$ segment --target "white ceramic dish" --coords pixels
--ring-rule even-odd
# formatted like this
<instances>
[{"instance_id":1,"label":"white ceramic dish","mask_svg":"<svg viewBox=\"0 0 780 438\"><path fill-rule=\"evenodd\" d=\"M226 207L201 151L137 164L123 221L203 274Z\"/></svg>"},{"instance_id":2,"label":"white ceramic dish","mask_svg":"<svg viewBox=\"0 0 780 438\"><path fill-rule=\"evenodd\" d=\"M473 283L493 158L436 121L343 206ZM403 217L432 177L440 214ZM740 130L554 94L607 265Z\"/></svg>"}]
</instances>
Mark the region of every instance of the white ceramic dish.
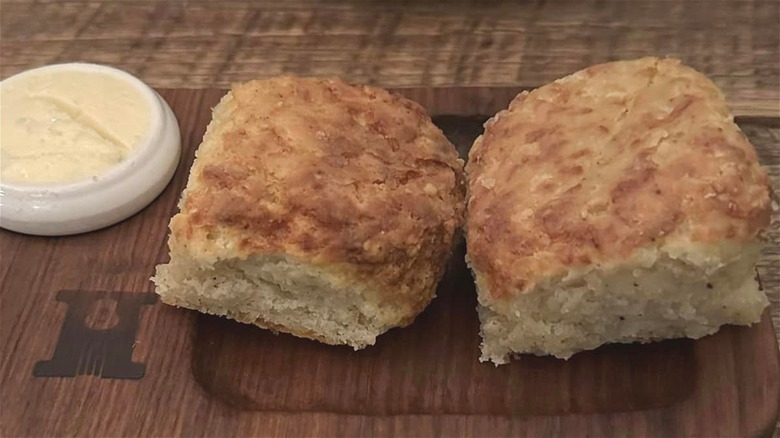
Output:
<instances>
[{"instance_id":1,"label":"white ceramic dish","mask_svg":"<svg viewBox=\"0 0 780 438\"><path fill-rule=\"evenodd\" d=\"M63 184L0 183L0 227L13 231L26 234L50 236L77 234L103 228L123 220L141 210L154 200L171 180L179 161L181 149L181 142L178 121L169 106L155 91L140 80L126 72L107 66L82 63L71 63L47 66L27 71L8 78L2 82L13 81L32 72L48 69L66 69L86 71L97 71L114 76L130 84L140 92L149 103L151 120L148 134L126 159L96 177Z\"/></svg>"}]
</instances>

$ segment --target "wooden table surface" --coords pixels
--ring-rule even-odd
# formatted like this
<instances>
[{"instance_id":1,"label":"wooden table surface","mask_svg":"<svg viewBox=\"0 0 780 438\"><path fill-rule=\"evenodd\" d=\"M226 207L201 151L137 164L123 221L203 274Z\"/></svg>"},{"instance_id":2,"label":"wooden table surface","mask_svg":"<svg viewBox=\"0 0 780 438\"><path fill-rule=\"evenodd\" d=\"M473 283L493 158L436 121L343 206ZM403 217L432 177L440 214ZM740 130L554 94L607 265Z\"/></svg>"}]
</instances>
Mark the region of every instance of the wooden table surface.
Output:
<instances>
[{"instance_id":1,"label":"wooden table surface","mask_svg":"<svg viewBox=\"0 0 780 438\"><path fill-rule=\"evenodd\" d=\"M708 75L723 90L736 114L768 117L773 138L780 145L780 4L777 0L687 1L656 0L640 1L579 1L424 0L410 1L366 0L162 1L140 0L102 1L55 0L1 0L0 5L0 79L32 67L58 62L81 61L111 64L137 75L153 86L167 88L200 88L227 87L231 82L284 73L307 75L337 75L351 81L390 87L469 86L502 85L535 87L594 63L650 55L675 56ZM773 222L760 270L764 286L772 302L772 315L776 330L780 331L780 218L776 201ZM775 189L780 188L780 162L767 163Z\"/></svg>"}]
</instances>

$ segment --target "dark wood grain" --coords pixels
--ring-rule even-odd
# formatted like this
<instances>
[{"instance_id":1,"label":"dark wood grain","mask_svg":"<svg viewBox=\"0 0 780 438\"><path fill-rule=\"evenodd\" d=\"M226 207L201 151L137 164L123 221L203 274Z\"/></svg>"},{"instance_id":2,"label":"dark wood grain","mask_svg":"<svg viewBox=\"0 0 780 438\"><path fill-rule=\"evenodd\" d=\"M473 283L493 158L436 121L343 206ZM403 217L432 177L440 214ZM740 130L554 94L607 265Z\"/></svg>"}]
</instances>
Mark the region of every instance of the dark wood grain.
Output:
<instances>
[{"instance_id":1,"label":"dark wood grain","mask_svg":"<svg viewBox=\"0 0 780 438\"><path fill-rule=\"evenodd\" d=\"M184 154L174 181L157 200L136 216L104 230L73 237L39 238L0 231L0 388L0 435L5 436L384 436L455 435L598 436L754 436L772 433L778 408L778 351L769 313L752 328L726 327L717 334L698 341L671 341L645 346L609 346L564 362L547 358L528 358L498 369L477 362L477 333L473 289L460 253L455 257L440 288L440 296L413 326L381 336L378 346L357 353L229 322L158 304L142 309L132 361L146 364L146 374L141 380L111 380L88 375L69 378L33 377L34 363L50 358L67 308L54 297L62 289L119 291L134 294L153 290L148 279L156 264L167 259L165 244L167 220L173 213L195 149L222 91L162 90L182 126ZM460 115L435 118L464 154L484 118L465 116L471 107L491 111L504 104L512 90L469 89L458 107L458 89L409 92L431 108L447 108ZM763 120L741 122L777 184L777 128ZM774 300L780 289L776 260L779 237L776 224L769 234L771 243L759 267L763 287ZM92 325L108 328L112 322L96 304Z\"/></svg>"},{"instance_id":2,"label":"dark wood grain","mask_svg":"<svg viewBox=\"0 0 780 438\"><path fill-rule=\"evenodd\" d=\"M147 0L4 0L0 20L0 74L3 78L27 68L51 63L80 60L112 64L140 76L154 86L190 88L225 87L232 82L285 73L304 75L338 75L350 81L396 87L469 85L474 86L538 86L595 63L650 55L676 56L710 76L725 93L737 114L778 116L780 92L780 3L775 0L529 0L525 1L505 0L234 0L226 1L186 0L155 1Z\"/></svg>"}]
</instances>

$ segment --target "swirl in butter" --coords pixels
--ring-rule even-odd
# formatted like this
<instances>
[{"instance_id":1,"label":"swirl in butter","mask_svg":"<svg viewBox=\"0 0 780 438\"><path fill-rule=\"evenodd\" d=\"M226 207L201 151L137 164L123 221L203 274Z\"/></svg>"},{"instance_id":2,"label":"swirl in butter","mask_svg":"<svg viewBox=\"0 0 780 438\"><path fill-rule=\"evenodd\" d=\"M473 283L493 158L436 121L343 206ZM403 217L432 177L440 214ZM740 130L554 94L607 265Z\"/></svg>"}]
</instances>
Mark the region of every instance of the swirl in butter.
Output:
<instances>
[{"instance_id":1,"label":"swirl in butter","mask_svg":"<svg viewBox=\"0 0 780 438\"><path fill-rule=\"evenodd\" d=\"M148 135L151 113L149 100L130 82L120 76L99 71L56 69L31 72L0 82L0 180L5 183L67 183L98 176L127 158L133 149Z\"/></svg>"}]
</instances>

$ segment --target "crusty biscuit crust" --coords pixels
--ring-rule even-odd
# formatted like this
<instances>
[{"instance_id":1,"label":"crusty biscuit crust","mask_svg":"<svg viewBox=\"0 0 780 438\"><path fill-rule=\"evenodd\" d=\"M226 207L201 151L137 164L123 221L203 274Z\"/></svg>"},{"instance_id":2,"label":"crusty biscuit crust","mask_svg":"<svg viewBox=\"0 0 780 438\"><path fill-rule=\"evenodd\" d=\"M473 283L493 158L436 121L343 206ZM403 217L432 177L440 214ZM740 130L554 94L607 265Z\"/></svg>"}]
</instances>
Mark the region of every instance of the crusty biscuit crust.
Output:
<instances>
[{"instance_id":1,"label":"crusty biscuit crust","mask_svg":"<svg viewBox=\"0 0 780 438\"><path fill-rule=\"evenodd\" d=\"M419 105L385 90L362 86L351 86L338 80L280 77L237 84L214 110L214 118L198 151L181 204L181 212L171 220L171 251L206 263L261 254L288 254L303 262L330 267L344 275L344 282L363 281L410 311L410 319L430 301L464 214L465 180L462 163L452 145Z\"/></svg>"},{"instance_id":2,"label":"crusty biscuit crust","mask_svg":"<svg viewBox=\"0 0 780 438\"><path fill-rule=\"evenodd\" d=\"M638 248L688 242L748 241L770 222L769 180L757 162L756 151L737 127L719 90L708 78L672 59L645 58L593 66L536 90L519 94L508 107L486 123L486 132L474 143L467 168L469 183L468 249L471 266L486 277L490 298L506 297L531 290L538 280L560 274L571 267L616 262L627 258Z\"/></svg>"}]
</instances>

